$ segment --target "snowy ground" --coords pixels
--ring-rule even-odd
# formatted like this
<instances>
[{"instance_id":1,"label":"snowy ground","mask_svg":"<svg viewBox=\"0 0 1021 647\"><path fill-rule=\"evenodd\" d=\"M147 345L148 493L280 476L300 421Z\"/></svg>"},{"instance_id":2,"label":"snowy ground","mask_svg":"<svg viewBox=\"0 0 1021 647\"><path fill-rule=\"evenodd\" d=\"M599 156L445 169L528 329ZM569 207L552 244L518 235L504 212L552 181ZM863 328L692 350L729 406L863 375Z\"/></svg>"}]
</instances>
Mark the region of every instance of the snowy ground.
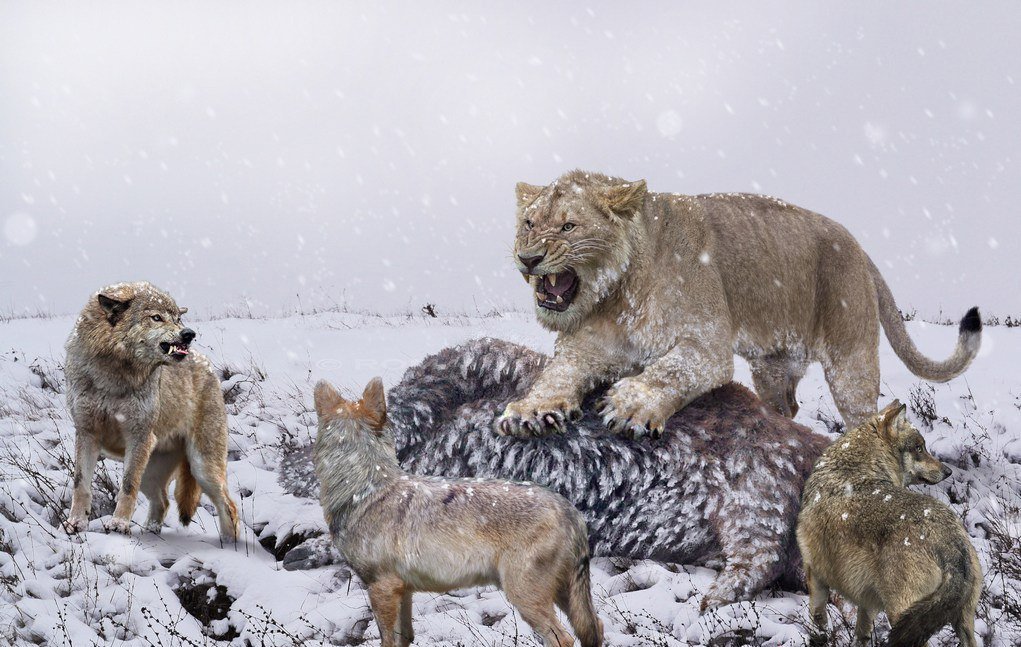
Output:
<instances>
[{"instance_id":1,"label":"snowy ground","mask_svg":"<svg viewBox=\"0 0 1021 647\"><path fill-rule=\"evenodd\" d=\"M243 513L243 540L236 546L220 546L210 507L203 508L191 528L179 528L174 509L162 534L107 535L102 530L102 515L109 515L122 466L109 460L99 464L95 503L97 517L83 536L68 538L57 527L69 504L73 429L65 411L61 364L72 317L0 322L0 643L57 644L201 645L230 640L235 644L379 644L363 587L344 568L334 566L295 572L283 570L278 559L293 543L288 537L324 530L318 503L283 494L275 478L282 439L312 434L311 385L321 376L354 390L378 373L390 385L423 356L473 337L496 336L551 351L552 339L525 314L440 318L322 313L276 319L224 319L190 322L199 332L200 347L223 372L231 435L230 484ZM986 645L1018 645L1021 640L1021 378L1021 329L998 326L986 329L982 353L965 376L945 385L927 385L910 375L883 342L883 401L897 397L909 403L935 454L955 467L953 478L927 490L958 509L982 557L986 586L977 627ZM699 618L698 600L715 573L707 569L668 564L599 559L592 570L598 609L611 645L754 644L805 645L805 595L779 590ZM445 595L417 594L414 611L417 645L534 645L535 639L498 590L478 588ZM800 421L824 432L836 415L818 367L812 368L800 389ZM956 328L911 322L908 328L923 350L939 358L951 351ZM850 609L833 606L834 644L846 644ZM737 378L749 384L747 367L740 365ZM946 630L936 644L955 644ZM134 520L144 519L145 501L141 502Z\"/></svg>"}]
</instances>

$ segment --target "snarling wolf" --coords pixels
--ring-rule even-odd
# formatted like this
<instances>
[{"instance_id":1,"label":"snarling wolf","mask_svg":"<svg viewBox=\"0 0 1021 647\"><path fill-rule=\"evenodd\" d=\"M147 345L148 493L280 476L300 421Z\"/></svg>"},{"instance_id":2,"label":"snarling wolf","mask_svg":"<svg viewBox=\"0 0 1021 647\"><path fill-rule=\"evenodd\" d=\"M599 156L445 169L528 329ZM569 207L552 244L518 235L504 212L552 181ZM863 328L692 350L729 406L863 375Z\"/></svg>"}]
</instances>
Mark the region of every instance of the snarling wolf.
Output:
<instances>
[{"instance_id":1,"label":"snarling wolf","mask_svg":"<svg viewBox=\"0 0 1021 647\"><path fill-rule=\"evenodd\" d=\"M957 515L949 507L931 497L905 489L907 485L920 482L934 484L946 478L952 472L927 451L923 437L906 419L904 406L895 400L877 415L838 440L823 453L805 487L797 534L810 592L810 610L817 628L825 633L828 621L826 607L831 588L858 606L856 637L860 644L868 644L877 612L885 611L892 625L890 645L917 647L946 624L952 624L963 647L975 646L974 619L983 579L977 555Z\"/></svg>"},{"instance_id":2,"label":"snarling wolf","mask_svg":"<svg viewBox=\"0 0 1021 647\"><path fill-rule=\"evenodd\" d=\"M383 647L405 647L413 641L411 597L415 591L443 592L464 587L491 584L499 585L524 619L550 647L568 647L575 643L556 617L555 605L565 612L583 647L596 647L602 643L602 627L594 608L590 590L588 543L584 519L566 499L534 484L481 478L457 479L411 475L400 468L388 423L383 385L379 377L369 383L358 402L345 401L329 383L320 380L313 393L319 425L314 454L315 472L321 487L321 507L335 542L350 565L368 587L371 608L378 625Z\"/></svg>"},{"instance_id":3,"label":"snarling wolf","mask_svg":"<svg viewBox=\"0 0 1021 647\"><path fill-rule=\"evenodd\" d=\"M595 393L586 401L582 420L569 424L565 434L539 438L505 437L492 433L491 424L506 402L526 392L550 358L513 343L485 338L439 352L410 369L390 392L389 409L400 464L411 473L533 481L563 495L581 511L587 522L593 554L712 566L722 571L703 599L703 608L750 598L781 576L791 585L800 580L794 529L801 489L814 461L826 444L825 439L769 409L745 388L734 383L711 391L669 419L663 439L655 444L606 433L594 409ZM285 456L279 477L286 490L299 495L314 496L305 484L313 480L308 447ZM328 562L320 538L293 552L292 564Z\"/></svg>"},{"instance_id":4,"label":"snarling wolf","mask_svg":"<svg viewBox=\"0 0 1021 647\"><path fill-rule=\"evenodd\" d=\"M798 409L796 389L810 362L821 363L836 406L848 428L875 414L880 391L879 324L899 357L916 376L943 382L963 372L978 352L982 330L977 308L970 309L961 321L957 346L947 360L937 362L921 354L908 335L890 289L875 265L848 230L826 217L770 197L745 194L684 195L648 192L645 183L574 170L546 186L517 184L517 223L514 247L515 263L532 290L539 324L558 333L556 355L526 394L509 403L498 424L501 433L534 434L560 430L596 384L613 383L602 399L603 421L611 430L630 435L660 434L667 417L699 396L733 379L735 353L749 362L757 395L778 411L793 418Z\"/></svg>"},{"instance_id":5,"label":"snarling wolf","mask_svg":"<svg viewBox=\"0 0 1021 647\"><path fill-rule=\"evenodd\" d=\"M237 511L226 484L227 436L226 413L219 384L207 360L189 348L197 333L181 324L184 312L167 293L145 282L113 284L92 295L81 313L66 344L66 371L69 409L76 428L76 455L71 510L64 526L69 533L85 530L90 512L93 471L100 454L124 461L124 476L108 529L128 533L139 490L147 496L149 507L146 529L159 533L169 504L166 487L176 477L175 496L182 525L189 524L204 491L217 509L221 538L235 541L238 527Z\"/></svg>"}]
</instances>

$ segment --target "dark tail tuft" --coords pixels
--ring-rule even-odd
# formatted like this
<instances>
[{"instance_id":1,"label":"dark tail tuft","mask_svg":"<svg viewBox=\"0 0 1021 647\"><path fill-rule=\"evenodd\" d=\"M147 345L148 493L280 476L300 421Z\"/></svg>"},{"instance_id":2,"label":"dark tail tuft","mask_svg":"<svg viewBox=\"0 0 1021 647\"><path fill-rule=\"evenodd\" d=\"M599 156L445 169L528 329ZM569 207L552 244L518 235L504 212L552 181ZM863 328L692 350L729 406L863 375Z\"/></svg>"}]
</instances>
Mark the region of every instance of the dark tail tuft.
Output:
<instances>
[{"instance_id":1,"label":"dark tail tuft","mask_svg":"<svg viewBox=\"0 0 1021 647\"><path fill-rule=\"evenodd\" d=\"M960 322L959 332L962 334L969 333L975 333L980 332L982 328L982 324L978 308L977 307L973 307L967 311L967 312Z\"/></svg>"}]
</instances>

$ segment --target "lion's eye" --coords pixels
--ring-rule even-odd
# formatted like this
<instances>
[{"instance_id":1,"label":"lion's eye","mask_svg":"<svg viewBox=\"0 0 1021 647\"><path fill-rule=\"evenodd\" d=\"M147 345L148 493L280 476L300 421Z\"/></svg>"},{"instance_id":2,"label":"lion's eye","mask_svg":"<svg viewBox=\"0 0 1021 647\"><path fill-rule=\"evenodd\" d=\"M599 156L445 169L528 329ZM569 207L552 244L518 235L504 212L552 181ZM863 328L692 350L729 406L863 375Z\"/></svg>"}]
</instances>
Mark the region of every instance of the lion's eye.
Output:
<instances>
[{"instance_id":1,"label":"lion's eye","mask_svg":"<svg viewBox=\"0 0 1021 647\"><path fill-rule=\"evenodd\" d=\"M152 321L157 322L163 322L163 318L160 314L156 314L151 316Z\"/></svg>"},{"instance_id":2,"label":"lion's eye","mask_svg":"<svg viewBox=\"0 0 1021 647\"><path fill-rule=\"evenodd\" d=\"M562 226L561 231L564 232L569 232L573 230L576 226L574 223L568 222Z\"/></svg>"},{"instance_id":3,"label":"lion's eye","mask_svg":"<svg viewBox=\"0 0 1021 647\"><path fill-rule=\"evenodd\" d=\"M526 229L530 230L533 228L534 224L532 220L528 219L524 221L525 227Z\"/></svg>"}]
</instances>

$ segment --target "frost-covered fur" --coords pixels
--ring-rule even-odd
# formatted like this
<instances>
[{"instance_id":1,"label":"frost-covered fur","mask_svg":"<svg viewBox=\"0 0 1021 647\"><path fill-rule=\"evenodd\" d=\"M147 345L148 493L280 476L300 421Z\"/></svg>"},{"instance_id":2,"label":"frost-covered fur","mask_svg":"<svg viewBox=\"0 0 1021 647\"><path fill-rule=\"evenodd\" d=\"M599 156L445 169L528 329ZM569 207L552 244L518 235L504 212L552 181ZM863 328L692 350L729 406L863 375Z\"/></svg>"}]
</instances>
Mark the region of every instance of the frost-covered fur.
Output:
<instances>
[{"instance_id":1,"label":"frost-covered fur","mask_svg":"<svg viewBox=\"0 0 1021 647\"><path fill-rule=\"evenodd\" d=\"M973 647L975 615L982 585L982 574L977 554L960 519L950 507L932 497L906 489L907 484L922 483L934 484L948 477L952 471L928 452L923 437L907 420L904 406L896 400L876 416L845 435L824 451L805 487L797 534L809 585L811 614L818 629L826 632L828 621L826 607L831 588L859 606L855 634L859 644L869 645L876 614L885 610L892 626L889 644L904 647L922 647L941 626L952 624L962 647Z\"/></svg>"},{"instance_id":2,"label":"frost-covered fur","mask_svg":"<svg viewBox=\"0 0 1021 647\"><path fill-rule=\"evenodd\" d=\"M504 437L493 433L490 425L506 403L528 389L549 357L512 343L485 339L442 351L408 370L401 382L390 390L388 405L399 459L404 469L417 474L531 480L565 496L585 515L593 554L712 566L722 571L703 601L703 607L749 598L780 576L792 581L798 579L794 527L803 482L826 440L767 408L746 388L731 383L705 395L668 420L663 440L654 443L630 440L605 432L593 408L594 393L584 405L585 416L562 435L539 438ZM282 461L280 479L285 488L300 496L315 497L309 449L294 451ZM322 541L312 541L292 556L313 566L332 559Z\"/></svg>"},{"instance_id":3,"label":"frost-covered fur","mask_svg":"<svg viewBox=\"0 0 1021 647\"><path fill-rule=\"evenodd\" d=\"M128 533L139 490L150 500L146 529L160 533L168 505L167 484L176 477L175 495L182 524L188 525L199 503L200 489L210 497L218 512L221 538L234 541L238 526L236 506L230 496L226 480L228 430L223 397L208 360L188 348L196 333L182 325L181 318L187 309L179 307L170 295L146 282L113 284L93 294L83 309L66 344L67 405L76 427L74 487L71 508L65 527L68 532L79 532L87 528L94 468L100 454L125 461L124 476L109 529Z\"/></svg>"},{"instance_id":4,"label":"frost-covered fur","mask_svg":"<svg viewBox=\"0 0 1021 647\"><path fill-rule=\"evenodd\" d=\"M757 394L779 412L792 417L797 411L796 388L810 362L821 362L835 403L850 428L876 412L880 381L878 350L880 321L894 350L912 372L928 380L945 381L963 372L979 350L981 322L975 308L962 319L957 346L949 358L939 363L921 355L907 334L891 292L874 264L847 230L828 218L773 198L746 194L683 195L647 192L645 184L573 170L546 187L517 184L518 220L514 251L518 266L535 293L538 322L558 334L555 357L525 396L510 403L498 423L502 433L531 434L561 429L597 384L612 384L602 400L603 420L610 429L631 435L658 434L669 416L704 393L733 379L735 353L749 361Z\"/></svg>"}]
</instances>

